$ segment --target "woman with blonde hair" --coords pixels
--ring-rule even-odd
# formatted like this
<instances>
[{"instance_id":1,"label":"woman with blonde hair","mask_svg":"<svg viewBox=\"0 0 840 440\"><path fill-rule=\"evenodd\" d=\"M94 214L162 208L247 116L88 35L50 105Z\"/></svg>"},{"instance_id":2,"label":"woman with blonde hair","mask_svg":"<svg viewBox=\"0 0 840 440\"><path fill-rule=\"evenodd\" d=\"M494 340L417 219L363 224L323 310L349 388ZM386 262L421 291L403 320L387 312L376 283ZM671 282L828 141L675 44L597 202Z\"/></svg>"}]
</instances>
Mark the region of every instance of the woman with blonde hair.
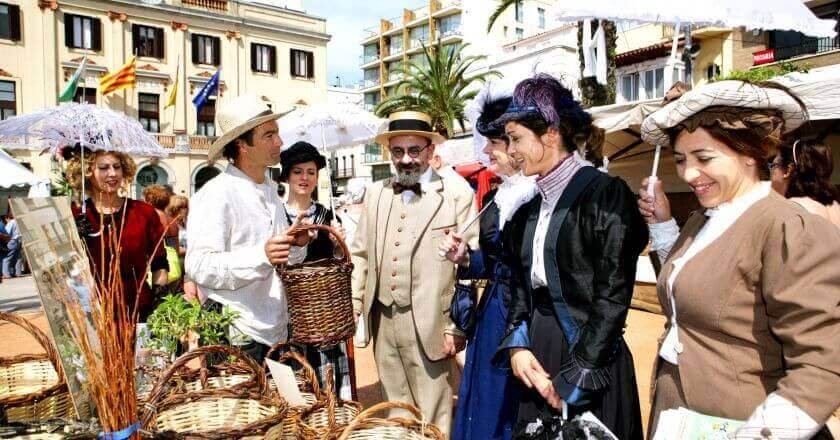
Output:
<instances>
[{"instance_id":1,"label":"woman with blonde hair","mask_svg":"<svg viewBox=\"0 0 840 440\"><path fill-rule=\"evenodd\" d=\"M146 317L153 311L155 296L145 281L147 271L151 268L154 287L163 286L167 283L168 264L161 239L165 230L154 208L144 202L128 199L126 195L136 172L136 165L128 155L119 152L85 151L83 162L79 146L65 149L62 154L67 162L66 174L68 182L75 192L85 199L85 209L74 203L72 207L73 214L80 228L80 234L87 246L91 269L97 280L104 280L111 276L113 251L120 248L119 269L125 288L125 300L131 312L136 310L139 322L145 322ZM86 194L81 194L83 180Z\"/></svg>"},{"instance_id":2,"label":"woman with blonde hair","mask_svg":"<svg viewBox=\"0 0 840 440\"><path fill-rule=\"evenodd\" d=\"M659 432L663 411L685 408L707 415L746 422L735 432L735 438L766 438L803 439L831 437L822 427L840 402L840 349L836 337L840 332L840 271L840 231L825 220L811 214L771 189L771 183L760 178L783 133L796 129L807 119L801 105L785 91L736 81L724 81L690 91L647 118L642 125L642 137L647 143L673 147L678 176L692 188L703 209L693 214L681 230L673 219L660 181L649 195L644 182L638 207L650 226L653 249L666 258L658 280L659 300L668 319L656 358L650 430L656 438L674 438L672 433Z\"/></svg>"}]
</instances>

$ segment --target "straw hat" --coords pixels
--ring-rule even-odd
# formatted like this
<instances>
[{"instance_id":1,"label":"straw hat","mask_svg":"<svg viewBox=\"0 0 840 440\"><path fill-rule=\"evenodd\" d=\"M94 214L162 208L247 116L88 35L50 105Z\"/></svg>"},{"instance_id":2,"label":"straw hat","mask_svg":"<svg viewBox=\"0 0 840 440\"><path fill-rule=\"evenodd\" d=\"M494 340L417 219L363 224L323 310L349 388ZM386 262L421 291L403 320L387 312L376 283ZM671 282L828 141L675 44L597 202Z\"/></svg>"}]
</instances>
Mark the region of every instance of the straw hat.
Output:
<instances>
[{"instance_id":1,"label":"straw hat","mask_svg":"<svg viewBox=\"0 0 840 440\"><path fill-rule=\"evenodd\" d=\"M641 136L644 141L654 145L669 146L670 142L668 130L682 123L691 117L713 107L726 107L759 112L766 111L776 112L784 123L781 132L786 133L794 130L802 125L807 119L807 114L800 104L787 91L739 81L730 80L712 83L686 92L671 102L661 109L648 116L643 122L641 128Z\"/></svg>"},{"instance_id":2,"label":"straw hat","mask_svg":"<svg viewBox=\"0 0 840 440\"><path fill-rule=\"evenodd\" d=\"M275 114L268 106L268 102L254 94L243 94L225 103L218 113L216 120L221 134L211 145L208 155L209 160L216 160L220 158L223 150L226 145L246 132L266 122L278 119L291 111L291 109Z\"/></svg>"},{"instance_id":3,"label":"straw hat","mask_svg":"<svg viewBox=\"0 0 840 440\"><path fill-rule=\"evenodd\" d=\"M387 131L380 134L374 140L381 145L388 147L390 138L401 135L415 135L424 137L430 140L435 145L443 143L446 139L438 133L433 131L430 116L422 112L414 111L402 111L389 114L389 122Z\"/></svg>"}]
</instances>

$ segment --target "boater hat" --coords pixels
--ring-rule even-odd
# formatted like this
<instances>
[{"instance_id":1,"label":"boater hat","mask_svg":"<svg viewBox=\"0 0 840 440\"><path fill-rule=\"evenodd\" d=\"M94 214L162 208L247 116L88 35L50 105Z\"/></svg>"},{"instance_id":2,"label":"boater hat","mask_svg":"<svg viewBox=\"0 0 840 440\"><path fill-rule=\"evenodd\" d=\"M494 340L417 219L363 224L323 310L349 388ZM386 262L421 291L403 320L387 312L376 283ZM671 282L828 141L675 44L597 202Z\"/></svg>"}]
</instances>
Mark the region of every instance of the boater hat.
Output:
<instances>
[{"instance_id":1,"label":"boater hat","mask_svg":"<svg viewBox=\"0 0 840 440\"><path fill-rule=\"evenodd\" d=\"M266 122L278 119L291 111L291 109L275 114L268 106L268 102L254 94L243 94L225 103L216 118L221 135L211 145L207 158L212 161L220 158L223 150L226 145L246 132Z\"/></svg>"},{"instance_id":2,"label":"boater hat","mask_svg":"<svg viewBox=\"0 0 840 440\"><path fill-rule=\"evenodd\" d=\"M427 138L435 145L444 143L446 139L438 133L433 131L431 123L431 117L424 113L416 111L403 111L390 114L389 119L388 130L378 135L375 139L376 142L388 148L390 138L401 135L415 135Z\"/></svg>"}]
</instances>

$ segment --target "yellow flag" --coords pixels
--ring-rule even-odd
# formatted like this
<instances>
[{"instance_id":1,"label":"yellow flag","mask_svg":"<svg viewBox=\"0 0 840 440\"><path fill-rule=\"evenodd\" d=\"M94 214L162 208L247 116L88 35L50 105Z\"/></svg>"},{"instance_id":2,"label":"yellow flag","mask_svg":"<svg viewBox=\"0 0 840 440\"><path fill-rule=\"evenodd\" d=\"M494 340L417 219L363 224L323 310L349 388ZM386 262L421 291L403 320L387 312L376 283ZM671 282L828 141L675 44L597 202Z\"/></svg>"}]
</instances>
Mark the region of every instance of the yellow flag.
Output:
<instances>
[{"instance_id":1,"label":"yellow flag","mask_svg":"<svg viewBox=\"0 0 840 440\"><path fill-rule=\"evenodd\" d=\"M180 66L180 57L179 62L176 68L176 74L173 85L164 108L167 108L176 104L178 90L179 86Z\"/></svg>"},{"instance_id":2,"label":"yellow flag","mask_svg":"<svg viewBox=\"0 0 840 440\"><path fill-rule=\"evenodd\" d=\"M115 91L127 88L134 88L136 81L136 57L133 56L127 63L118 70L103 77L100 81L100 91L103 96Z\"/></svg>"}]
</instances>

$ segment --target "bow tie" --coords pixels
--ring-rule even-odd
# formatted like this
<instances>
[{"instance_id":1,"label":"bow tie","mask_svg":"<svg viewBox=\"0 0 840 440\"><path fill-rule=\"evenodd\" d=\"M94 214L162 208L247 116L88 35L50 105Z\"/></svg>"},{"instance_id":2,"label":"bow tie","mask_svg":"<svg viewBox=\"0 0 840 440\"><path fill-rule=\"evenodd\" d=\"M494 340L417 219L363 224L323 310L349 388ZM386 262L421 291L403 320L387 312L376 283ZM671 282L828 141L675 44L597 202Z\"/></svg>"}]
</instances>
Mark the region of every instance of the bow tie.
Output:
<instances>
[{"instance_id":1,"label":"bow tie","mask_svg":"<svg viewBox=\"0 0 840 440\"><path fill-rule=\"evenodd\" d=\"M413 185L404 185L395 182L393 185L393 190L396 194L400 194L405 191L411 191L418 195L422 195L420 182Z\"/></svg>"}]
</instances>

